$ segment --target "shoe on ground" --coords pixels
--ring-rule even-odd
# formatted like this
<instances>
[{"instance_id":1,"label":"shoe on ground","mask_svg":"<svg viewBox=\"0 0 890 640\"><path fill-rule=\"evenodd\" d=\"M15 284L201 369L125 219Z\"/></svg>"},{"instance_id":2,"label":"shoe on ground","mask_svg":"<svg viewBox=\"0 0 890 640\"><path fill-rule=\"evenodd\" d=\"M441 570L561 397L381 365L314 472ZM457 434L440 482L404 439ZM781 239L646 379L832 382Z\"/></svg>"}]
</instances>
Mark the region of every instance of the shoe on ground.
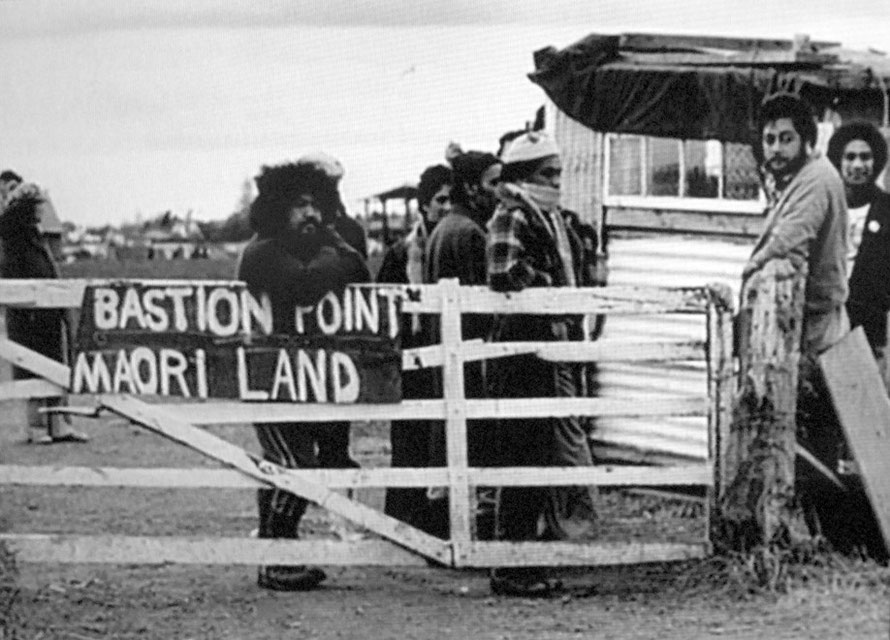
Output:
<instances>
[{"instance_id":1,"label":"shoe on ground","mask_svg":"<svg viewBox=\"0 0 890 640\"><path fill-rule=\"evenodd\" d=\"M260 566L257 583L259 587L277 591L308 591L316 589L327 577L324 571L316 567L278 565Z\"/></svg>"},{"instance_id":2,"label":"shoe on ground","mask_svg":"<svg viewBox=\"0 0 890 640\"><path fill-rule=\"evenodd\" d=\"M490 588L494 595L531 598L547 598L561 593L564 589L561 581L546 577L543 573L526 571L505 571L494 572L490 579Z\"/></svg>"},{"instance_id":3,"label":"shoe on ground","mask_svg":"<svg viewBox=\"0 0 890 640\"><path fill-rule=\"evenodd\" d=\"M49 435L45 433L41 434L30 434L28 438L28 443L33 444L44 445L48 445L53 443L53 438Z\"/></svg>"},{"instance_id":4,"label":"shoe on ground","mask_svg":"<svg viewBox=\"0 0 890 640\"><path fill-rule=\"evenodd\" d=\"M85 433L74 431L71 431L50 436L53 443L85 443L89 441L89 437Z\"/></svg>"}]
</instances>

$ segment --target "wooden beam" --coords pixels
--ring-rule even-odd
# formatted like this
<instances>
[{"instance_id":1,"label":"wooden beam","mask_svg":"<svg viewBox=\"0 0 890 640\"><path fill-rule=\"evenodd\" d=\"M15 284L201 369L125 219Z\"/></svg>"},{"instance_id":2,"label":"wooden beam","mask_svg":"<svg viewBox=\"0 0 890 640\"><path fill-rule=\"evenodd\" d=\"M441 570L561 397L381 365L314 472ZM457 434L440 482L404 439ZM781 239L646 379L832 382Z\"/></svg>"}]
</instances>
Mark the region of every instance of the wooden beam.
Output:
<instances>
[{"instance_id":1,"label":"wooden beam","mask_svg":"<svg viewBox=\"0 0 890 640\"><path fill-rule=\"evenodd\" d=\"M462 567L467 547L470 542L475 524L472 515L476 510L475 491L471 491L468 475L467 402L465 396L464 363L460 346L462 339L462 311L459 282L455 279L440 281L442 301L441 330L443 359L443 397L448 409L445 424L448 477L450 538L452 542L453 563Z\"/></svg>"},{"instance_id":2,"label":"wooden beam","mask_svg":"<svg viewBox=\"0 0 890 640\"><path fill-rule=\"evenodd\" d=\"M204 489L212 488L247 489L266 487L265 483L232 469L178 468L143 468L0 465L0 485L25 486L65 486ZM548 467L544 468L510 467L484 468L468 468L466 474L470 484L482 486L543 486L593 484L604 486L709 485L712 468L708 463L666 467L645 466ZM446 486L449 479L446 467L428 468L386 468L282 470L284 474L338 490L397 486L402 487Z\"/></svg>"},{"instance_id":3,"label":"wooden beam","mask_svg":"<svg viewBox=\"0 0 890 640\"><path fill-rule=\"evenodd\" d=\"M613 287L599 287L567 289L553 288L531 288L520 292L498 293L484 287L460 287L458 296L462 313L516 313L555 314L578 313L601 314L621 313L625 314L689 312L704 312L706 303L702 288ZM107 284L111 280L6 280L0 281L0 306L80 308L84 289L89 284ZM441 300L436 285L359 285L394 287L404 291L403 310L407 312L436 313L441 312ZM183 286L195 285L212 286L213 281L161 281L165 284Z\"/></svg>"},{"instance_id":4,"label":"wooden beam","mask_svg":"<svg viewBox=\"0 0 890 640\"><path fill-rule=\"evenodd\" d=\"M890 458L890 403L876 362L861 327L857 327L832 348L820 355L819 360L832 400L845 435L860 471L860 477L882 532L886 549L890 549L890 472L886 463Z\"/></svg>"},{"instance_id":5,"label":"wooden beam","mask_svg":"<svg viewBox=\"0 0 890 640\"><path fill-rule=\"evenodd\" d=\"M592 342L501 342L489 343L478 339L463 341L460 348L464 362L477 361L523 354L534 354L545 360L563 362L634 362L702 359L706 342L699 340L651 341L606 338ZM444 356L439 344L402 350L402 371L442 366Z\"/></svg>"},{"instance_id":6,"label":"wooden beam","mask_svg":"<svg viewBox=\"0 0 890 640\"><path fill-rule=\"evenodd\" d=\"M172 537L0 534L0 539L21 562L42 563L96 563L156 565L179 564L232 565L299 564L311 563L335 566L365 565L386 566L426 566L423 559L382 540L355 540L347 542L324 540L249 539L212 537ZM475 542L470 545L465 567L516 566L601 566L674 561L705 557L708 553L708 543L651 543L627 542L579 544L547 542Z\"/></svg>"},{"instance_id":7,"label":"wooden beam","mask_svg":"<svg viewBox=\"0 0 890 640\"><path fill-rule=\"evenodd\" d=\"M754 50L769 51L791 51L795 45L794 40L778 39L744 38L720 36L681 35L635 33L627 33L619 35L619 44L621 48L646 50L651 49L659 50L684 48L697 49L718 49L744 51ZM809 43L817 49L840 46L840 43L827 41L813 41Z\"/></svg>"},{"instance_id":8,"label":"wooden beam","mask_svg":"<svg viewBox=\"0 0 890 640\"><path fill-rule=\"evenodd\" d=\"M712 235L738 237L755 239L763 227L764 219L762 215L749 215L730 213L687 211L673 211L654 209L632 208L619 208L609 206L606 211L606 228L613 229L664 231L702 235Z\"/></svg>"},{"instance_id":9,"label":"wooden beam","mask_svg":"<svg viewBox=\"0 0 890 640\"><path fill-rule=\"evenodd\" d=\"M820 68L828 64L836 64L840 61L837 55L828 53L817 53L806 51L761 51L739 52L727 55L711 52L696 52L667 51L663 52L643 52L634 54L629 64L651 67L661 65L685 65L697 67L726 67L730 66L757 67L770 67L781 66L799 69L803 67Z\"/></svg>"},{"instance_id":10,"label":"wooden beam","mask_svg":"<svg viewBox=\"0 0 890 640\"><path fill-rule=\"evenodd\" d=\"M444 400L402 401L398 404L341 404L254 403L231 401L200 402L151 405L163 409L172 409L193 424L209 424L304 421L325 422L333 420L445 419L446 415ZM552 417L584 415L635 417L644 416L707 416L708 399L703 396L649 396L643 404L636 399L628 400L593 398L561 398L556 404L552 398L494 399L479 399L466 401L467 418ZM42 376L57 385L67 387L70 369L66 366L4 338L0 338L0 356ZM103 398L115 398L110 393Z\"/></svg>"},{"instance_id":11,"label":"wooden beam","mask_svg":"<svg viewBox=\"0 0 890 640\"><path fill-rule=\"evenodd\" d=\"M600 566L677 561L706 557L710 551L708 542L688 543L652 543L630 541L612 542L600 542L593 541L584 543L538 542L473 542L465 562L465 567L556 566Z\"/></svg>"},{"instance_id":12,"label":"wooden beam","mask_svg":"<svg viewBox=\"0 0 890 640\"><path fill-rule=\"evenodd\" d=\"M19 367L23 368L38 374L50 382L66 389L68 388L70 372L67 366L43 355L20 345L4 337L0 337L0 357Z\"/></svg>"},{"instance_id":13,"label":"wooden beam","mask_svg":"<svg viewBox=\"0 0 890 640\"><path fill-rule=\"evenodd\" d=\"M282 467L265 461L261 462L239 447L196 427L157 405L149 405L129 396L100 395L98 399L100 404L117 414L138 423L155 432L192 449L225 465L233 467L248 476L305 498L328 510L386 538L442 563L451 564L450 550L447 543L359 503L349 499L325 487L290 474L281 473Z\"/></svg>"},{"instance_id":14,"label":"wooden beam","mask_svg":"<svg viewBox=\"0 0 890 640\"><path fill-rule=\"evenodd\" d=\"M747 310L750 321L745 328L740 355L740 388L734 399L733 418L725 453L724 482L720 482L719 510L713 532L728 549L745 552L756 546L786 545L809 538L800 508L795 498L796 412L806 267L791 278L777 278L777 261L770 261L744 284L742 295L743 312Z\"/></svg>"},{"instance_id":15,"label":"wooden beam","mask_svg":"<svg viewBox=\"0 0 890 640\"><path fill-rule=\"evenodd\" d=\"M235 401L191 402L160 405L175 411L193 424L220 424L266 422L291 422L298 419L307 422L328 422L332 420L366 421L377 420L409 420L413 419L444 420L446 416L444 400L406 400L398 404L312 404L239 402ZM467 419L489 418L589 416L628 417L655 416L706 416L708 411L708 400L706 396L647 396L644 403L637 399L587 398L533 398L511 399L467 399Z\"/></svg>"},{"instance_id":16,"label":"wooden beam","mask_svg":"<svg viewBox=\"0 0 890 640\"><path fill-rule=\"evenodd\" d=\"M58 385L42 379L29 379L25 380L13 380L0 383L0 401L5 400L35 398L45 398L58 397L64 395L64 389Z\"/></svg>"},{"instance_id":17,"label":"wooden beam","mask_svg":"<svg viewBox=\"0 0 890 640\"><path fill-rule=\"evenodd\" d=\"M232 538L220 537L146 537L142 536L2 534L0 539L21 562L65 564L96 563L158 565L177 564L238 565L293 564L412 566L427 566L424 559L384 540L376 539L341 541Z\"/></svg>"},{"instance_id":18,"label":"wooden beam","mask_svg":"<svg viewBox=\"0 0 890 640\"><path fill-rule=\"evenodd\" d=\"M700 287L599 287L577 288L530 288L519 292L499 293L483 287L460 287L460 305L462 313L547 314L563 315L568 314L655 314L678 313L704 313L707 303L705 290Z\"/></svg>"},{"instance_id":19,"label":"wooden beam","mask_svg":"<svg viewBox=\"0 0 890 640\"><path fill-rule=\"evenodd\" d=\"M737 388L737 380L734 374L733 349L733 329L732 310L734 306L732 291L725 285L710 285L711 303L708 308L707 321L707 333L708 355L707 360L708 392L711 403L708 419L708 458L713 463L715 471L711 487L707 489L705 505L709 532L713 524L713 517L718 509L718 498L721 494L726 480L723 475L724 463L732 419L732 404Z\"/></svg>"}]
</instances>

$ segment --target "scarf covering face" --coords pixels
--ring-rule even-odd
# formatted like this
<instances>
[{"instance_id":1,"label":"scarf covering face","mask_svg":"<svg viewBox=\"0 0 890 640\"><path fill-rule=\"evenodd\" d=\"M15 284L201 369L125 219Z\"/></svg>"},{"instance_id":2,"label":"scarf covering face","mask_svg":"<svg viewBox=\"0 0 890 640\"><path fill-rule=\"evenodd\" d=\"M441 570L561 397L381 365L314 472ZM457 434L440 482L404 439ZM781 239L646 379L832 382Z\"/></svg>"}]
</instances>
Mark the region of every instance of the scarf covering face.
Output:
<instances>
[{"instance_id":1,"label":"scarf covering face","mask_svg":"<svg viewBox=\"0 0 890 640\"><path fill-rule=\"evenodd\" d=\"M520 182L518 185L538 208L543 211L548 213L558 207L560 198L560 190L556 188L525 182Z\"/></svg>"},{"instance_id":2,"label":"scarf covering face","mask_svg":"<svg viewBox=\"0 0 890 640\"><path fill-rule=\"evenodd\" d=\"M559 208L560 191L556 188L523 182L518 184L527 201L545 221L550 221L545 226L552 231L563 268L567 286L576 287L576 279L573 266L571 246L566 228L565 221Z\"/></svg>"}]
</instances>

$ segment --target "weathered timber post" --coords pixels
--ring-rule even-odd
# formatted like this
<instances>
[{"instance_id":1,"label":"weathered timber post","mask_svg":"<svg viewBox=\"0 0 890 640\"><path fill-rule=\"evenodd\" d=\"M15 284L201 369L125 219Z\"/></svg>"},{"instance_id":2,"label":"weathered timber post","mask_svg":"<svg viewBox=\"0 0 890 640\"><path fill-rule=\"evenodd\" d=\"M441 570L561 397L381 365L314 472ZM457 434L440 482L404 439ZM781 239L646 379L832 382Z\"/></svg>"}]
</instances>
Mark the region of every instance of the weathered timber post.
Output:
<instances>
[{"instance_id":1,"label":"weathered timber post","mask_svg":"<svg viewBox=\"0 0 890 640\"><path fill-rule=\"evenodd\" d=\"M728 286L721 284L710 284L707 288L708 294L707 317L707 368L709 401L708 422L708 446L709 458L713 464L713 486L708 487L706 509L707 525L709 529L716 509L718 495L722 495L726 482L724 469L732 412L732 405L735 389L735 378L733 366L733 328L732 324L733 294Z\"/></svg>"},{"instance_id":2,"label":"weathered timber post","mask_svg":"<svg viewBox=\"0 0 890 640\"><path fill-rule=\"evenodd\" d=\"M739 361L739 385L732 404L732 417L721 467L723 482L719 483L718 510L712 537L718 548L745 551L759 545L787 545L806 536L801 514L795 499L796 409L804 292L806 273L799 273L790 278L777 279L775 262L771 262L749 279L743 287L737 337Z\"/></svg>"}]
</instances>

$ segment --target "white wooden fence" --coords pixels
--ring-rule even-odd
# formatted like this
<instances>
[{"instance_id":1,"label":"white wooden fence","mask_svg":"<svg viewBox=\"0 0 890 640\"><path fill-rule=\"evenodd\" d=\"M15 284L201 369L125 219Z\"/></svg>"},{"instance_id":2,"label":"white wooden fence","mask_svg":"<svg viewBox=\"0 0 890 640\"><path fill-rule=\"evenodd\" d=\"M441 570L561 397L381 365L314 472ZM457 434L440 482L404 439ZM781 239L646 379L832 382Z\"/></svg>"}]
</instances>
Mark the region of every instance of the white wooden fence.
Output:
<instances>
[{"instance_id":1,"label":"white wooden fence","mask_svg":"<svg viewBox=\"0 0 890 640\"><path fill-rule=\"evenodd\" d=\"M0 466L0 483L7 485L213 488L279 487L302 496L380 536L351 541L160 537L6 534L0 537L23 561L140 563L390 565L424 565L427 559L452 567L623 564L684 559L708 554L710 547L706 537L694 542L515 542L474 540L472 532L475 486L536 486L565 485L632 486L696 485L706 487L709 498L713 498L730 402L732 324L725 294L705 288L612 287L583 289L540 289L504 294L443 281L437 285L403 287L405 312L441 314L442 344L404 351L402 368L442 367L444 392L442 399L406 400L399 404L333 404L245 403L219 400L151 405L134 396L109 394L72 399L72 404L92 403L98 409L115 413L221 462L221 469L190 469ZM556 417L569 415L658 418L698 416L707 417L709 454L707 462L666 467L620 466L521 468L469 468L467 456L467 419ZM447 467L418 469L346 469L289 470L261 461L244 450L203 430L197 425L230 423L394 419L442 419L446 424ZM698 396L675 395L616 398L465 399L462 363L530 352L545 360L573 362L705 361L708 370L707 385ZM485 343L461 340L461 313L590 314L628 315L695 314L706 327L706 340L602 340L594 342ZM337 490L385 486L425 487L439 485L449 488L450 540L437 539L343 495ZM0 385L0 399L58 396L68 390L69 368L0 337L0 357L39 374L43 379L7 382ZM0 281L0 306L79 308L85 286L109 281L62 280ZM198 283L182 281L175 284L189 287Z\"/></svg>"}]
</instances>

